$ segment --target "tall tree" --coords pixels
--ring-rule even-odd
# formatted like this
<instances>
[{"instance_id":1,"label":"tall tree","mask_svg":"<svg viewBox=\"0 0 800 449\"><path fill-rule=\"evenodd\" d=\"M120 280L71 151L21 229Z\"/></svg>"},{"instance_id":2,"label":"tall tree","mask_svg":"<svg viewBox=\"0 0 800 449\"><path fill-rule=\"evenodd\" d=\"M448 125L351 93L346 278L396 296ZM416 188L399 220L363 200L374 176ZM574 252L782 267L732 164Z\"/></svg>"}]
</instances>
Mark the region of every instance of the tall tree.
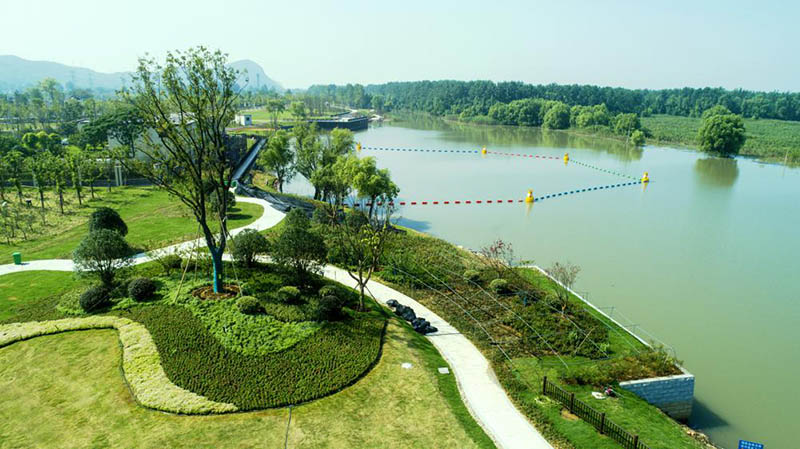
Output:
<instances>
[{"instance_id":1,"label":"tall tree","mask_svg":"<svg viewBox=\"0 0 800 449\"><path fill-rule=\"evenodd\" d=\"M20 205L23 201L22 185L21 180L23 175L24 167L24 155L19 151L15 150L11 150L4 155L3 158L4 163L7 168L9 182L13 184L17 191Z\"/></svg>"},{"instance_id":2,"label":"tall tree","mask_svg":"<svg viewBox=\"0 0 800 449\"><path fill-rule=\"evenodd\" d=\"M288 134L284 131L280 130L271 136L267 145L267 149L259 155L258 160L259 164L273 172L276 178L277 185L279 192L283 192L283 185L292 179L295 173L295 163L294 154L291 149Z\"/></svg>"},{"instance_id":3,"label":"tall tree","mask_svg":"<svg viewBox=\"0 0 800 449\"><path fill-rule=\"evenodd\" d=\"M26 159L26 164L31 173L39 195L42 219L43 223L45 219L45 208L44 195L51 181L52 173L52 169L56 164L52 161L53 155L46 151L37 154Z\"/></svg>"},{"instance_id":4,"label":"tall tree","mask_svg":"<svg viewBox=\"0 0 800 449\"><path fill-rule=\"evenodd\" d=\"M141 136L145 128L145 121L141 116L139 110L129 105L117 105L111 112L103 116L101 120L105 125L107 135L115 139L122 145L128 148L128 157L135 157L137 139Z\"/></svg>"},{"instance_id":5,"label":"tall tree","mask_svg":"<svg viewBox=\"0 0 800 449\"><path fill-rule=\"evenodd\" d=\"M299 124L292 129L292 135L294 138L294 143L296 158L296 171L310 181L315 171L319 168L322 163L323 153L323 146L319 139L319 135L316 124ZM319 190L315 187L314 199L319 199Z\"/></svg>"},{"instance_id":6,"label":"tall tree","mask_svg":"<svg viewBox=\"0 0 800 449\"><path fill-rule=\"evenodd\" d=\"M391 179L388 169L378 169L374 157L368 157L359 160L357 169L352 180L353 186L356 190L361 198L367 199L369 204L368 209L367 218L371 220L374 212L379 202L386 205L394 200L399 192L399 188Z\"/></svg>"},{"instance_id":7,"label":"tall tree","mask_svg":"<svg viewBox=\"0 0 800 449\"><path fill-rule=\"evenodd\" d=\"M219 51L210 51L202 46L184 51L168 52L164 66L149 58L141 59L130 90L123 91L123 96L136 108L146 128L154 129L155 133L143 132L143 144L138 149L137 157L123 160L125 164L177 198L189 208L202 230L213 264L213 282L215 293L223 290L223 254L227 245L228 231L226 218L228 209L228 190L235 166L238 162L226 148L225 128L234 118L239 89L236 84L237 71L227 66L228 56ZM212 215L219 223L219 233L212 230L208 204L212 196L220 206Z\"/></svg>"},{"instance_id":8,"label":"tall tree","mask_svg":"<svg viewBox=\"0 0 800 449\"><path fill-rule=\"evenodd\" d=\"M741 117L735 114L725 113L718 108L717 112L713 112L709 114L704 114L703 122L698 131L697 139L702 149L707 152L715 153L725 155L736 155L746 140L744 123Z\"/></svg>"},{"instance_id":9,"label":"tall tree","mask_svg":"<svg viewBox=\"0 0 800 449\"><path fill-rule=\"evenodd\" d=\"M82 172L84 169L86 158L86 154L79 148L73 146L68 148L64 156L65 165L69 173L71 183L76 193L79 205L82 205L82 195L83 187Z\"/></svg>"}]
</instances>

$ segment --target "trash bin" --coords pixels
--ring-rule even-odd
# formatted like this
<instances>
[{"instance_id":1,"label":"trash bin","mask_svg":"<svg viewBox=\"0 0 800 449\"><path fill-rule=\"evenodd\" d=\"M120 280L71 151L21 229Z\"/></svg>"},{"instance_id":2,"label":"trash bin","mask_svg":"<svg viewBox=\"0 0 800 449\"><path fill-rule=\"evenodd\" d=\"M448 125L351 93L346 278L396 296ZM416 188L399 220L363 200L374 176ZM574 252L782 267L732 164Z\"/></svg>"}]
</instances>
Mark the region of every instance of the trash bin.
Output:
<instances>
[{"instance_id":1,"label":"trash bin","mask_svg":"<svg viewBox=\"0 0 800 449\"><path fill-rule=\"evenodd\" d=\"M15 265L22 265L22 257L20 252L15 252L11 255L13 256L13 260Z\"/></svg>"}]
</instances>

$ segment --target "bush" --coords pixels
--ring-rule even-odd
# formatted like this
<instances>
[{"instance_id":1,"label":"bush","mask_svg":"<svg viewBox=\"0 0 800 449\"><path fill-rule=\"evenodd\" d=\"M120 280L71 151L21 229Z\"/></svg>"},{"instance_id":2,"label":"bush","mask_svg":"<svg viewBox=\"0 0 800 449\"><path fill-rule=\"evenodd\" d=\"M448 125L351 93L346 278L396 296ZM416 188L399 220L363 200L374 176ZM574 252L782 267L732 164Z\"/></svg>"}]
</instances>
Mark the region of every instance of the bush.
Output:
<instances>
[{"instance_id":1,"label":"bush","mask_svg":"<svg viewBox=\"0 0 800 449\"><path fill-rule=\"evenodd\" d=\"M325 285L319 289L318 294L320 298L327 296L342 296L340 290L336 286L328 284L329 285Z\"/></svg>"},{"instance_id":2,"label":"bush","mask_svg":"<svg viewBox=\"0 0 800 449\"><path fill-rule=\"evenodd\" d=\"M242 313L248 315L255 315L261 313L263 309L257 298L250 296L243 296L237 300L236 305L237 309Z\"/></svg>"},{"instance_id":3,"label":"bush","mask_svg":"<svg viewBox=\"0 0 800 449\"><path fill-rule=\"evenodd\" d=\"M265 312L276 319L283 322L298 322L309 321L315 317L310 315L299 306L279 303L265 303L263 307Z\"/></svg>"},{"instance_id":4,"label":"bush","mask_svg":"<svg viewBox=\"0 0 800 449\"><path fill-rule=\"evenodd\" d=\"M156 290L156 284L150 279L142 277L140 278L136 278L130 281L128 285L128 296L137 301L143 301L151 298L154 294Z\"/></svg>"},{"instance_id":5,"label":"bush","mask_svg":"<svg viewBox=\"0 0 800 449\"><path fill-rule=\"evenodd\" d=\"M318 310L319 318L322 320L334 321L342 317L342 310L345 305L346 301L338 296L332 295L321 296L319 303Z\"/></svg>"},{"instance_id":6,"label":"bush","mask_svg":"<svg viewBox=\"0 0 800 449\"><path fill-rule=\"evenodd\" d=\"M97 276L108 289L112 287L115 276L119 270L130 265L132 250L119 232L107 229L98 229L89 233L81 242L72 255L78 272Z\"/></svg>"},{"instance_id":7,"label":"bush","mask_svg":"<svg viewBox=\"0 0 800 449\"><path fill-rule=\"evenodd\" d=\"M471 282L475 282L476 283L480 281L480 274L478 271L469 269L471 270L466 270L463 275L463 277L467 280Z\"/></svg>"},{"instance_id":8,"label":"bush","mask_svg":"<svg viewBox=\"0 0 800 449\"><path fill-rule=\"evenodd\" d=\"M491 290L500 295L509 293L509 287L508 282L504 279L495 279L490 282L489 286Z\"/></svg>"},{"instance_id":9,"label":"bush","mask_svg":"<svg viewBox=\"0 0 800 449\"><path fill-rule=\"evenodd\" d=\"M95 286L88 289L80 296L80 307L86 312L92 312L100 309L109 304L109 291L105 286L101 285L99 286Z\"/></svg>"},{"instance_id":10,"label":"bush","mask_svg":"<svg viewBox=\"0 0 800 449\"><path fill-rule=\"evenodd\" d=\"M268 242L266 238L253 229L245 229L232 239L231 245L232 249L232 257L237 262L243 263L246 267L250 267L254 262L257 255L268 252Z\"/></svg>"},{"instance_id":11,"label":"bush","mask_svg":"<svg viewBox=\"0 0 800 449\"><path fill-rule=\"evenodd\" d=\"M291 286L285 286L278 289L277 294L279 300L286 303L296 302L300 297L300 291L297 287Z\"/></svg>"},{"instance_id":12,"label":"bush","mask_svg":"<svg viewBox=\"0 0 800 449\"><path fill-rule=\"evenodd\" d=\"M182 261L181 257L175 254L168 254L163 256L155 258L155 262L162 268L164 274L169 275L173 269L180 269L182 266Z\"/></svg>"},{"instance_id":13,"label":"bush","mask_svg":"<svg viewBox=\"0 0 800 449\"><path fill-rule=\"evenodd\" d=\"M89 222L89 233L101 229L105 229L118 232L121 236L125 236L128 232L127 226L118 213L118 212L113 209L106 207L100 207L92 213Z\"/></svg>"}]
</instances>

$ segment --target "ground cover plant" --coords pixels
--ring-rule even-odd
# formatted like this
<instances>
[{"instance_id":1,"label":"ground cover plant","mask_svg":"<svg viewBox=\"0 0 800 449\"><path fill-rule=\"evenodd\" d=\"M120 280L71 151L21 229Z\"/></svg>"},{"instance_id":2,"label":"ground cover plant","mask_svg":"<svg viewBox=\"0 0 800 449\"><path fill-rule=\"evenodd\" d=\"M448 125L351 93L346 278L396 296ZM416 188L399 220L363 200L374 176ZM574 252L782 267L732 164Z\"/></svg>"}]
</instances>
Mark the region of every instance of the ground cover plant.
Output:
<instances>
[{"instance_id":1,"label":"ground cover plant","mask_svg":"<svg viewBox=\"0 0 800 449\"><path fill-rule=\"evenodd\" d=\"M440 375L436 368L448 366L428 341L393 319L388 327L382 357L377 366L359 382L339 393L313 402L292 407L290 421L288 408L212 416L185 416L162 413L136 406L120 376L120 350L114 330L71 332L31 339L0 349L0 399L2 403L0 441L11 447L55 447L70 448L103 447L131 448L196 447L271 447L338 448L367 447L375 448L424 447L435 441L440 447L490 448L494 446L461 401L454 375ZM411 371L399 368L404 361L414 365ZM40 421L48 425L30 426ZM401 400L397 391L404 392Z\"/></svg>"},{"instance_id":2,"label":"ground cover plant","mask_svg":"<svg viewBox=\"0 0 800 449\"><path fill-rule=\"evenodd\" d=\"M512 399L551 441L568 447L589 448L616 448L616 443L599 435L592 426L578 419L562 416L562 406L540 394L543 375L563 386L585 395L624 380L677 373L676 360L662 351L650 349L570 294L566 303L560 297L563 291L557 284L533 269L515 268L457 248L445 242L410 231L395 234L388 246L379 276L385 281L429 307L469 337L490 359L499 379ZM689 436L679 424L631 393L624 392L619 399L607 403L608 418L621 426L630 425L629 431L639 433L643 441L654 448L697 448L701 445ZM492 285L499 279L505 280L504 292L493 291ZM503 256L495 251L480 251L486 255Z\"/></svg>"},{"instance_id":3,"label":"ground cover plant","mask_svg":"<svg viewBox=\"0 0 800 449\"><path fill-rule=\"evenodd\" d=\"M48 209L45 226L39 218L31 224L33 232L27 232L27 238L23 238L22 233L9 244L4 240L0 242L0 251L7 254L17 251L21 251L25 260L56 258L66 259L71 257L72 252L89 229L87 223L92 212L101 207L110 207L118 212L129 228L125 239L138 251L150 248L158 248L197 237L197 226L190 221L184 209L166 193L151 187L116 187L108 191L104 189L97 191L95 200L84 200L82 207L70 198L65 198L65 214L61 215L56 210ZM263 212L261 205L250 203L241 203L231 209L228 218L230 229L244 226L255 221ZM47 192L45 196L46 202L57 201L57 196L51 192ZM23 189L24 196L32 196L36 193L31 189Z\"/></svg>"}]
</instances>

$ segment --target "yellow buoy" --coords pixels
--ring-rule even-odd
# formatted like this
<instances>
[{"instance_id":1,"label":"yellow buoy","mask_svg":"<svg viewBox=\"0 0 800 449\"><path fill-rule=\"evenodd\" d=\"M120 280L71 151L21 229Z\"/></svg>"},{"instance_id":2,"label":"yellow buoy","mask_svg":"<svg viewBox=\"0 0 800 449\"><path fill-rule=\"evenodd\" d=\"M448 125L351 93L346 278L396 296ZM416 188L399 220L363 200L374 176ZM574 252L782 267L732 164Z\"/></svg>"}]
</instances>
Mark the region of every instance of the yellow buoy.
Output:
<instances>
[{"instance_id":1,"label":"yellow buoy","mask_svg":"<svg viewBox=\"0 0 800 449\"><path fill-rule=\"evenodd\" d=\"M487 153L486 147L483 147L481 153L484 155L488 154Z\"/></svg>"},{"instance_id":2,"label":"yellow buoy","mask_svg":"<svg viewBox=\"0 0 800 449\"><path fill-rule=\"evenodd\" d=\"M649 177L648 172L644 172L642 179L641 177L641 182L644 183L648 183L649 181Z\"/></svg>"},{"instance_id":3,"label":"yellow buoy","mask_svg":"<svg viewBox=\"0 0 800 449\"><path fill-rule=\"evenodd\" d=\"M533 203L534 201L532 190L528 190L527 197L526 195L525 202L528 203Z\"/></svg>"},{"instance_id":4,"label":"yellow buoy","mask_svg":"<svg viewBox=\"0 0 800 449\"><path fill-rule=\"evenodd\" d=\"M359 141L356 145L356 149L357 151L361 151L362 147L362 146L360 142Z\"/></svg>"},{"instance_id":5,"label":"yellow buoy","mask_svg":"<svg viewBox=\"0 0 800 449\"><path fill-rule=\"evenodd\" d=\"M565 163L569 161L569 157L568 153L565 153L563 158Z\"/></svg>"}]
</instances>

